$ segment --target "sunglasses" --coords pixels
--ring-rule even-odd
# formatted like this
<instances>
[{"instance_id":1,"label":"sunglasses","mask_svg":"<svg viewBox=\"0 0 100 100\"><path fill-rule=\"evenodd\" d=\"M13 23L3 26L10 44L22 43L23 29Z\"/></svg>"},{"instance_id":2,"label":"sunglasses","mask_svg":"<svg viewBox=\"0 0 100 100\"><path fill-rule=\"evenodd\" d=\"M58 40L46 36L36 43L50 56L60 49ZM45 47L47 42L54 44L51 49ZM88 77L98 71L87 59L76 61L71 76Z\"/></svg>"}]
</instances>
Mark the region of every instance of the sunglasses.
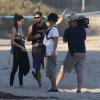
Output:
<instances>
[{"instance_id":1,"label":"sunglasses","mask_svg":"<svg viewBox=\"0 0 100 100\"><path fill-rule=\"evenodd\" d=\"M34 19L40 19L40 17L34 17Z\"/></svg>"}]
</instances>

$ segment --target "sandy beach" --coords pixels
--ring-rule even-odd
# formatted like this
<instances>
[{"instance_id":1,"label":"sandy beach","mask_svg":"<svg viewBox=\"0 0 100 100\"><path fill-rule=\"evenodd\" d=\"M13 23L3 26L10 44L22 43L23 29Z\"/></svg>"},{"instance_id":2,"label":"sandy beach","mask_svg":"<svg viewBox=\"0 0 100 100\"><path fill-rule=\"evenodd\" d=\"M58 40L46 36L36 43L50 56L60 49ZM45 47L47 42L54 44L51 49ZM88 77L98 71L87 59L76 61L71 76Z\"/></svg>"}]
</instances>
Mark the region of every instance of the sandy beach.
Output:
<instances>
[{"instance_id":1,"label":"sandy beach","mask_svg":"<svg viewBox=\"0 0 100 100\"><path fill-rule=\"evenodd\" d=\"M29 99L36 100L100 100L100 36L88 36L86 42L87 54L87 58L84 64L84 80L83 84L82 93L81 94L77 94L76 91L77 88L76 75L74 70L69 74L66 73L64 78L61 83L59 87L59 92L55 93L48 93L47 91L50 87L51 85L49 80L45 75L45 70L41 69L42 77L42 86L43 87L39 88L37 83L35 79L33 77L31 72L32 70L32 65L31 48L31 43L26 43L26 46L27 48L30 61L31 68L29 73L28 75L24 77L24 84L22 88L20 88L18 80L18 72L16 75L13 87L10 87L9 82L9 78L12 67L12 54L11 57L10 54L10 40L0 40L0 91L4 92L5 93L9 93L18 96L23 96L34 97L32 98L26 98L25 100ZM59 39L59 44L57 49L58 53L57 67L58 71L66 55L67 51L67 44L62 42L62 38ZM10 60L9 62L9 55L10 56ZM2 98L1 94L0 97L1 98ZM7 98L5 99L7 100ZM22 98L21 100L23 100Z\"/></svg>"}]
</instances>

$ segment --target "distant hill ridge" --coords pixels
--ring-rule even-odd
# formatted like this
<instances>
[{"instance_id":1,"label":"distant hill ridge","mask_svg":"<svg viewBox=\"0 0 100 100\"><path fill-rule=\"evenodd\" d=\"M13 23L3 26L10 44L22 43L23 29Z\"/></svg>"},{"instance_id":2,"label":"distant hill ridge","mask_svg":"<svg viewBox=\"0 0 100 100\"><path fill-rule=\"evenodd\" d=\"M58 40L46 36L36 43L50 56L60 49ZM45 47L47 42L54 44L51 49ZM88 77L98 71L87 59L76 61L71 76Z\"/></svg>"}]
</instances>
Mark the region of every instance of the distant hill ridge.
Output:
<instances>
[{"instance_id":1,"label":"distant hill ridge","mask_svg":"<svg viewBox=\"0 0 100 100\"><path fill-rule=\"evenodd\" d=\"M77 11L81 10L81 8L82 0L42 0L42 2L46 4L56 8L59 9L63 9L68 7L69 8ZM86 11L91 11L100 10L100 0L85 0Z\"/></svg>"}]
</instances>

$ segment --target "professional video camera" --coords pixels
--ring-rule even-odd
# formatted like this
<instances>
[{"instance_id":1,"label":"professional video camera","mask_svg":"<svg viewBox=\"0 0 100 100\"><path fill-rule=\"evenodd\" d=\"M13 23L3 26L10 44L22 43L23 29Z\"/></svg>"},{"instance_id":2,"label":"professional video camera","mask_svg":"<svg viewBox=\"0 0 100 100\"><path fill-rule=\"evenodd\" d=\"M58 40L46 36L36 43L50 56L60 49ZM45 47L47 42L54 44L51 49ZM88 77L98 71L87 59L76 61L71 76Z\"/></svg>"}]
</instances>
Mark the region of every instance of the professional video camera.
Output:
<instances>
[{"instance_id":1,"label":"professional video camera","mask_svg":"<svg viewBox=\"0 0 100 100\"><path fill-rule=\"evenodd\" d=\"M77 20L77 24L79 27L88 28L89 20L90 19L83 16L79 16Z\"/></svg>"},{"instance_id":2,"label":"professional video camera","mask_svg":"<svg viewBox=\"0 0 100 100\"><path fill-rule=\"evenodd\" d=\"M90 19L83 16L77 16L77 15L73 13L68 17L69 19L69 23L72 24L72 22L76 22L78 26L79 27L88 28L89 20Z\"/></svg>"}]
</instances>

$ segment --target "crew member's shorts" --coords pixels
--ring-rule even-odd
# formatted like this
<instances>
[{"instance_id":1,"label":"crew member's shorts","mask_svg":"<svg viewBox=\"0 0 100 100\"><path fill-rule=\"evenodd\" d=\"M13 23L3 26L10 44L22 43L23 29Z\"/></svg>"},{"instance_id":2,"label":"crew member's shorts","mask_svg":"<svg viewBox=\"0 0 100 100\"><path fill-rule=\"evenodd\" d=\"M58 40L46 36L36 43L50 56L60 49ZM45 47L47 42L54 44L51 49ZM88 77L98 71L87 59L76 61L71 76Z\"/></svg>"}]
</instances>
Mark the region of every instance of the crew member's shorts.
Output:
<instances>
[{"instance_id":1,"label":"crew member's shorts","mask_svg":"<svg viewBox=\"0 0 100 100\"><path fill-rule=\"evenodd\" d=\"M53 57L49 56L47 58L47 64L45 65L47 65L46 69L46 73L47 77L55 77L56 75L56 56Z\"/></svg>"},{"instance_id":2,"label":"crew member's shorts","mask_svg":"<svg viewBox=\"0 0 100 100\"><path fill-rule=\"evenodd\" d=\"M77 72L80 71L78 72L82 71L84 63L86 56L86 54L84 53L74 53L74 54L72 57L70 53L67 53L67 55L65 59L63 64L64 72L66 72L70 73L73 68L75 68L75 71Z\"/></svg>"}]
</instances>

